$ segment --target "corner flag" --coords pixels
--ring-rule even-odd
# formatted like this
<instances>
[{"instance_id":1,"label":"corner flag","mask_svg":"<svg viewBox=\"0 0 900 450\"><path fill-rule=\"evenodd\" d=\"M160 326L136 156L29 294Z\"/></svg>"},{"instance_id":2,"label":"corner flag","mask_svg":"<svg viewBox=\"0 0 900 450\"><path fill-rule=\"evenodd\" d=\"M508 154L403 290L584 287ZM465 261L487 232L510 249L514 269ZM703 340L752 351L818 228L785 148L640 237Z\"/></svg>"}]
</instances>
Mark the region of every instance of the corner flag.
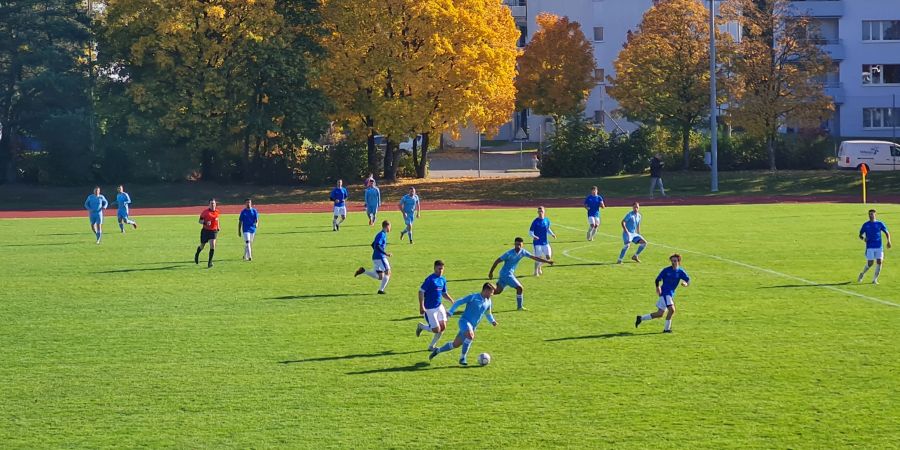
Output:
<instances>
[{"instance_id":1,"label":"corner flag","mask_svg":"<svg viewBox=\"0 0 900 450\"><path fill-rule=\"evenodd\" d=\"M860 171L862 175L862 195L863 203L865 204L867 203L866 194L866 177L868 173L868 169L867 165L864 164L860 166Z\"/></svg>"}]
</instances>

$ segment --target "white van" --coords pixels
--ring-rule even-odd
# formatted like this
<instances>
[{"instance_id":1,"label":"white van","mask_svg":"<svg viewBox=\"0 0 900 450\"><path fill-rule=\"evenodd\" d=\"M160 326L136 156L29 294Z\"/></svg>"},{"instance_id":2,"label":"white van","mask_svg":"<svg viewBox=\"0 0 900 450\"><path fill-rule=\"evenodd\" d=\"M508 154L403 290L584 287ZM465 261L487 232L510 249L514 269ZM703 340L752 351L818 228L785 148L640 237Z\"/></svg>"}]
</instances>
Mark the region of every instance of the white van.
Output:
<instances>
[{"instance_id":1,"label":"white van","mask_svg":"<svg viewBox=\"0 0 900 450\"><path fill-rule=\"evenodd\" d=\"M845 141L841 143L838 153L838 167L849 169L858 169L863 165L867 166L868 170L872 171L881 170L900 170L900 145L892 142L882 141L861 141Z\"/></svg>"}]
</instances>

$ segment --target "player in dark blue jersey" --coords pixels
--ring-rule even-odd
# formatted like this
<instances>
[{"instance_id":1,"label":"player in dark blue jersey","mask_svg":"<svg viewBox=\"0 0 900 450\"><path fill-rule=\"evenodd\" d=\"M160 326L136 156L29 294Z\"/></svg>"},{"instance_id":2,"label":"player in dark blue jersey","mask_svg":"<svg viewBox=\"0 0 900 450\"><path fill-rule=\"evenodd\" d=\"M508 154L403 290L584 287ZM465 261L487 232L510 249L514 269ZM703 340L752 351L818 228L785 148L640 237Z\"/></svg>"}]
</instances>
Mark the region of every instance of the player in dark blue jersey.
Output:
<instances>
[{"instance_id":1,"label":"player in dark blue jersey","mask_svg":"<svg viewBox=\"0 0 900 450\"><path fill-rule=\"evenodd\" d=\"M339 231L339 227L346 218L347 212L346 205L346 201L349 195L347 189L343 187L342 179L337 180L336 187L331 192L329 197L333 204L333 231ZM340 221L338 221L338 217L340 217Z\"/></svg>"},{"instance_id":2,"label":"player in dark blue jersey","mask_svg":"<svg viewBox=\"0 0 900 450\"><path fill-rule=\"evenodd\" d=\"M603 197L598 194L598 186L592 186L590 195L586 197L583 204L587 212L589 228L586 237L588 241L592 241L598 230L601 222L600 209L606 208Z\"/></svg>"},{"instance_id":3,"label":"player in dark blue jersey","mask_svg":"<svg viewBox=\"0 0 900 450\"><path fill-rule=\"evenodd\" d=\"M690 284L690 279L686 272L681 267L681 255L677 254L670 255L670 260L671 266L663 269L657 277L655 281L657 294L659 298L656 305L658 311L641 316L636 316L635 327L637 327L644 321L661 317L666 312L666 317L664 333L672 333L671 326L672 317L675 313L675 307L674 300L675 290L679 284L686 287Z\"/></svg>"},{"instance_id":4,"label":"player in dark blue jersey","mask_svg":"<svg viewBox=\"0 0 900 450\"><path fill-rule=\"evenodd\" d=\"M552 259L552 252L548 238L548 234L554 238L557 237L550 227L551 223L549 219L545 217L545 209L542 205L537 208L538 216L532 222L529 231L530 236L533 240L534 255L548 260ZM542 262L535 260L534 265L534 276L539 276L543 274L541 267Z\"/></svg>"},{"instance_id":5,"label":"player in dark blue jersey","mask_svg":"<svg viewBox=\"0 0 900 450\"><path fill-rule=\"evenodd\" d=\"M368 271L363 267L358 268L354 276L358 276L364 274L381 282L378 294L385 294L385 289L389 281L391 273L391 268L388 259L392 254L386 251L387 239L387 235L391 229L391 223L386 220L382 222L382 229L375 237L371 245L373 249L373 270Z\"/></svg>"},{"instance_id":6,"label":"player in dark blue jersey","mask_svg":"<svg viewBox=\"0 0 900 450\"><path fill-rule=\"evenodd\" d=\"M258 211L252 207L252 200L248 198L245 201L245 207L240 213L238 222L239 230L238 228L239 236L245 241L245 250L243 259L247 261L252 261L252 250L251 246L255 239L255 234L258 226L259 218Z\"/></svg>"},{"instance_id":7,"label":"player in dark blue jersey","mask_svg":"<svg viewBox=\"0 0 900 450\"><path fill-rule=\"evenodd\" d=\"M424 330L430 330L434 335L433 339L428 347L429 351L433 351L446 328L448 314L441 300L454 301L447 291L447 281L444 275L444 262L437 259L434 263L434 272L427 277L422 284L418 293L419 305L419 312L426 318L426 323L417 323L416 334L417 338Z\"/></svg>"},{"instance_id":8,"label":"player in dark blue jersey","mask_svg":"<svg viewBox=\"0 0 900 450\"><path fill-rule=\"evenodd\" d=\"M858 277L857 282L861 282L865 274L874 263L877 263L872 283L878 285L878 280L882 267L884 255L884 251L881 234L884 233L886 237L887 249L891 249L891 237L884 223L876 220L877 211L873 209L868 210L869 220L863 224L859 232L859 239L866 241L866 257L867 261L866 265Z\"/></svg>"}]
</instances>

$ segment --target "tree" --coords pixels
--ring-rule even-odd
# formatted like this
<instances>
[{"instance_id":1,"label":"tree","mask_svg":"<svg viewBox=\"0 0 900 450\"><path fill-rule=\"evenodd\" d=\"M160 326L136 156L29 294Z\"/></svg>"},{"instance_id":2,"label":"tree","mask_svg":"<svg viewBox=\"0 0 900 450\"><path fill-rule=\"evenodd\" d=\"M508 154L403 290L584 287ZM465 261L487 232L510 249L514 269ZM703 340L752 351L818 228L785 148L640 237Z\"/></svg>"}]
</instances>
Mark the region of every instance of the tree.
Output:
<instances>
[{"instance_id":1,"label":"tree","mask_svg":"<svg viewBox=\"0 0 900 450\"><path fill-rule=\"evenodd\" d=\"M481 129L493 129L506 122L514 107L514 85L517 30L508 9L493 0L379 0L371 3L351 0L326 0L324 12L331 31L324 41L329 55L323 62L319 84L337 104L335 119L344 122L353 130L369 137L369 162L373 161L375 133L387 136L384 172L386 179L395 179L396 169L394 154L396 143L418 134L423 134L422 146L413 152L418 176L423 176L431 133L456 132L468 125Z\"/></svg>"},{"instance_id":2,"label":"tree","mask_svg":"<svg viewBox=\"0 0 900 450\"><path fill-rule=\"evenodd\" d=\"M631 34L614 63L617 76L609 79L608 93L619 103L620 109L629 120L665 126L681 136L685 171L689 167L690 155L690 132L706 118L709 112L709 12L699 0L662 0L657 2L645 13L637 31ZM728 35L717 31L716 39L724 49L731 41ZM725 79L717 84L723 86Z\"/></svg>"},{"instance_id":3,"label":"tree","mask_svg":"<svg viewBox=\"0 0 900 450\"><path fill-rule=\"evenodd\" d=\"M825 94L822 81L831 66L831 61L817 43L817 30L809 17L798 15L790 0L733 0L723 5L723 15L740 23L743 29L743 37L736 47L738 57L733 59L731 70L734 74L734 81L730 90L731 100L728 112L735 124L742 127L751 135L765 140L771 170L776 171L775 142L779 128L788 121L801 126L818 126L834 112L833 100Z\"/></svg>"},{"instance_id":4,"label":"tree","mask_svg":"<svg viewBox=\"0 0 900 450\"><path fill-rule=\"evenodd\" d=\"M55 160L76 160L79 169L89 168L92 161L88 141L58 145L61 141L48 138L82 130L89 123L90 99L88 94L89 78L87 51L89 47L90 23L82 2L75 0L24 0L0 3L0 159L5 163L3 173L7 182L15 182L18 176L19 145L17 141L22 137L36 138ZM71 153L80 154L80 158L71 158ZM50 120L56 126L47 126Z\"/></svg>"},{"instance_id":5,"label":"tree","mask_svg":"<svg viewBox=\"0 0 900 450\"><path fill-rule=\"evenodd\" d=\"M586 98L599 80L595 77L596 61L593 55L593 47L583 33L579 24L568 19L547 13L541 13L536 18L539 28L518 59L519 74L516 80L516 88L518 92L518 109L530 108L538 114L551 116L557 124L560 117L577 115L582 112Z\"/></svg>"},{"instance_id":6,"label":"tree","mask_svg":"<svg viewBox=\"0 0 900 450\"><path fill-rule=\"evenodd\" d=\"M111 81L122 83L134 106L132 122L158 126L195 158L199 158L202 178L211 179L217 175L213 168L222 166L229 150L239 153L245 178L252 158L261 158L273 152L282 152L298 146L305 137L319 135L325 124L321 114L328 109L322 93L310 88L308 81L310 61L319 55L318 0L213 0L201 2L170 0L109 0L101 50L107 69L114 74Z\"/></svg>"}]
</instances>

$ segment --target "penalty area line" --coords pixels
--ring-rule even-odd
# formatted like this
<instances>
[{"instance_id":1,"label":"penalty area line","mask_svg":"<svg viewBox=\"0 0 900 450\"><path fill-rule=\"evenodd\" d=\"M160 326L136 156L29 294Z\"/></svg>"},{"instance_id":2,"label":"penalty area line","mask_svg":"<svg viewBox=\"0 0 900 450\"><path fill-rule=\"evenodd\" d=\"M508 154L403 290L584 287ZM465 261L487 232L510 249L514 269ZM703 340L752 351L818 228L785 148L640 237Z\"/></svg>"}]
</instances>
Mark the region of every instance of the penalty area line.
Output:
<instances>
[{"instance_id":1,"label":"penalty area line","mask_svg":"<svg viewBox=\"0 0 900 450\"><path fill-rule=\"evenodd\" d=\"M686 249L676 247L656 242L651 244L683 253L688 253L712 259L731 264L751 270L765 273L776 276L807 284L811 286L830 290L839 293L890 306L900 308L900 304L895 303L833 286L828 286L803 278L769 269L707 253ZM568 257L586 262L592 262L596 263L598 261L590 261L569 255L568 251L563 251L563 255ZM621 237L606 233L598 232L597 234L612 238L617 238ZM562 228L577 231L582 231L579 229L563 225L558 225ZM587 247L586 245L569 250L574 250Z\"/></svg>"}]
</instances>

